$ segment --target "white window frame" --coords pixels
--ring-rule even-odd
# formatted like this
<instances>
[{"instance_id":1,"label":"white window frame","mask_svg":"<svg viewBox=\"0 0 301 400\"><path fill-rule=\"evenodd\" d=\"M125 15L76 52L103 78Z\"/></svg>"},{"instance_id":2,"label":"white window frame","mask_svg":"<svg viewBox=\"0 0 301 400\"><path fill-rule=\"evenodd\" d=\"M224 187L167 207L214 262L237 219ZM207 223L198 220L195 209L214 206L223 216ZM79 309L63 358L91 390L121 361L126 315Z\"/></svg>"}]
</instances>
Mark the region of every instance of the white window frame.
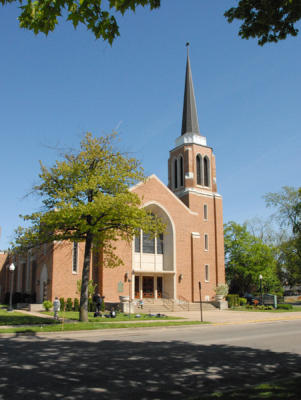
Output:
<instances>
[{"instance_id":1,"label":"white window frame","mask_svg":"<svg viewBox=\"0 0 301 400\"><path fill-rule=\"evenodd\" d=\"M204 204L203 209L204 217L204 221L208 221L208 205L206 204Z\"/></svg>"},{"instance_id":2,"label":"white window frame","mask_svg":"<svg viewBox=\"0 0 301 400\"><path fill-rule=\"evenodd\" d=\"M205 282L210 282L210 271L209 264L205 264L205 270L204 268L205 274Z\"/></svg>"}]
</instances>

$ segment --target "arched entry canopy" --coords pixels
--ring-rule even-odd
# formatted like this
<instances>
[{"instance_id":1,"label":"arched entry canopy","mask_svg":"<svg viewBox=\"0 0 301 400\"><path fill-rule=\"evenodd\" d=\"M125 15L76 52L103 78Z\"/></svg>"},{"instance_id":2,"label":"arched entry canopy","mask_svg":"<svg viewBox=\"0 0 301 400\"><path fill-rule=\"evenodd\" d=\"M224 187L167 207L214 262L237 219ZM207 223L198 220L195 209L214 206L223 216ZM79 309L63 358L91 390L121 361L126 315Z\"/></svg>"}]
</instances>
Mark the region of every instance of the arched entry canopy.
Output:
<instances>
[{"instance_id":1,"label":"arched entry canopy","mask_svg":"<svg viewBox=\"0 0 301 400\"><path fill-rule=\"evenodd\" d=\"M156 202L145 204L145 207L164 222L166 226L166 230L163 235L159 235L155 238L151 238L141 231L139 237L136 237L133 247L133 263L132 268L134 275L133 295L137 298L160 298L162 297L175 298L175 274L176 270L175 257L175 230L173 221L169 214L163 206Z\"/></svg>"}]
</instances>

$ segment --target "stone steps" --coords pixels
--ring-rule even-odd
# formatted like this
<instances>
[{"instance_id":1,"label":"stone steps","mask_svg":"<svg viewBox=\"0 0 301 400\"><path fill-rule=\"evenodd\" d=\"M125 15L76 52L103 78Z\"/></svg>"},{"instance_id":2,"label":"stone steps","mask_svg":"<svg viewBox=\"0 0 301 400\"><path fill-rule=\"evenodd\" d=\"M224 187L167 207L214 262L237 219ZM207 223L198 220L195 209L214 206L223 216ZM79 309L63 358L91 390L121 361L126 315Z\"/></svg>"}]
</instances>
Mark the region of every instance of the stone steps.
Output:
<instances>
[{"instance_id":1,"label":"stone steps","mask_svg":"<svg viewBox=\"0 0 301 400\"><path fill-rule=\"evenodd\" d=\"M33 312L45 311L43 304L37 304L21 303L17 303L16 308L20 310L23 310Z\"/></svg>"},{"instance_id":2,"label":"stone steps","mask_svg":"<svg viewBox=\"0 0 301 400\"><path fill-rule=\"evenodd\" d=\"M171 312L200 311L200 303L186 303L178 304L172 301L165 302L159 299L152 301L145 301L142 310L140 307L133 305L132 308L132 312L137 313L158 313ZM202 307L203 311L216 310L216 307L212 304L208 302L203 302Z\"/></svg>"}]
</instances>

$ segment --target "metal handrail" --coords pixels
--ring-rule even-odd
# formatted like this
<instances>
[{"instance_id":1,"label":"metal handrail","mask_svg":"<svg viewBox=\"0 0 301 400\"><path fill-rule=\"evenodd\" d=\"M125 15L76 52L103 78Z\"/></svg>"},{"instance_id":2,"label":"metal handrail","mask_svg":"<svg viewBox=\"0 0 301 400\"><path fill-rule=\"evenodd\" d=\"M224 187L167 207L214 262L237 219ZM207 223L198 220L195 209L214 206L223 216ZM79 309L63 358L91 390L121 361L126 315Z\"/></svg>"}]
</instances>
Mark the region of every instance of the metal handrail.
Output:
<instances>
[{"instance_id":1,"label":"metal handrail","mask_svg":"<svg viewBox=\"0 0 301 400\"><path fill-rule=\"evenodd\" d=\"M178 298L179 302L178 300L178 305L185 310L185 308L188 312L189 310L189 306L190 302L185 297L181 295L179 295Z\"/></svg>"},{"instance_id":2,"label":"metal handrail","mask_svg":"<svg viewBox=\"0 0 301 400\"><path fill-rule=\"evenodd\" d=\"M162 295L163 305L168 309L171 311L174 311L174 302L173 300L167 292L162 291Z\"/></svg>"}]
</instances>

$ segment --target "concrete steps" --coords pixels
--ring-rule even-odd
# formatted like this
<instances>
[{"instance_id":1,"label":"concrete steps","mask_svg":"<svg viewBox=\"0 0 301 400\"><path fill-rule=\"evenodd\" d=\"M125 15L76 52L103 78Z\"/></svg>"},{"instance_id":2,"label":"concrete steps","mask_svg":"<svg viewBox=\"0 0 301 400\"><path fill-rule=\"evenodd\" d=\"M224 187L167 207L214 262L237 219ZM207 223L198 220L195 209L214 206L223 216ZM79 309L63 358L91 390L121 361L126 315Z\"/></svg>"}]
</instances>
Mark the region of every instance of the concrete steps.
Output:
<instances>
[{"instance_id":1,"label":"concrete steps","mask_svg":"<svg viewBox=\"0 0 301 400\"><path fill-rule=\"evenodd\" d=\"M43 304L37 304L21 303L17 303L16 309L17 308L19 310L23 310L33 312L45 311Z\"/></svg>"},{"instance_id":2,"label":"concrete steps","mask_svg":"<svg viewBox=\"0 0 301 400\"><path fill-rule=\"evenodd\" d=\"M200 303L178 303L172 300L163 301L162 299L150 300L145 299L144 301L143 308L139 307L136 305L132 305L132 312L137 313L151 313L153 314L158 313L182 311L200 311ZM217 309L212 303L208 302L203 302L202 307L204 311L215 310Z\"/></svg>"}]
</instances>

